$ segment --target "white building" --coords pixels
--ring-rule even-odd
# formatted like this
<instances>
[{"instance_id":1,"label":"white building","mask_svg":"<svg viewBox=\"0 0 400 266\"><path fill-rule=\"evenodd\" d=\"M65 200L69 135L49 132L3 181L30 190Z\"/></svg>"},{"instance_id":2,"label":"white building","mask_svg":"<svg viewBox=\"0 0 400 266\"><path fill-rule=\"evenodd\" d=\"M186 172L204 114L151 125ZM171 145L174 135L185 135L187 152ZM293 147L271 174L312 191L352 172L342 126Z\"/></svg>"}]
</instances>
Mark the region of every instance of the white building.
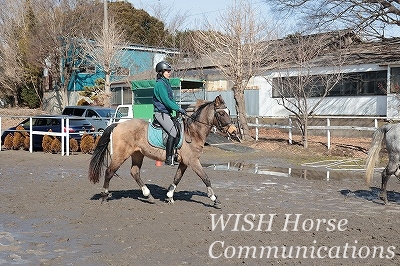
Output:
<instances>
[{"instance_id":1,"label":"white building","mask_svg":"<svg viewBox=\"0 0 400 266\"><path fill-rule=\"evenodd\" d=\"M332 66L326 66L326 62L337 59L339 50L345 60L340 66L340 72L344 75L339 84L335 86L323 100L313 114L318 115L341 116L377 116L391 118L396 118L400 117L400 65L400 38L389 39L381 41L369 42L363 42L349 32L336 33L329 44L346 43L344 49L337 49L333 52L327 49L327 53L312 60L313 66L309 71L314 75L326 75L338 70L333 70ZM289 67L272 69L267 69L251 79L245 92L246 109L248 116L274 117L281 116L287 116L291 114L279 103L280 97L276 87L276 79L291 77L298 75L298 69L293 68ZM223 79L216 69L208 68L201 71L202 76L192 70L189 74L206 80L207 99L212 99L217 94L222 94L231 110L235 110L231 83ZM308 104L313 106L313 102L320 100L319 96L307 98Z\"/></svg>"}]
</instances>

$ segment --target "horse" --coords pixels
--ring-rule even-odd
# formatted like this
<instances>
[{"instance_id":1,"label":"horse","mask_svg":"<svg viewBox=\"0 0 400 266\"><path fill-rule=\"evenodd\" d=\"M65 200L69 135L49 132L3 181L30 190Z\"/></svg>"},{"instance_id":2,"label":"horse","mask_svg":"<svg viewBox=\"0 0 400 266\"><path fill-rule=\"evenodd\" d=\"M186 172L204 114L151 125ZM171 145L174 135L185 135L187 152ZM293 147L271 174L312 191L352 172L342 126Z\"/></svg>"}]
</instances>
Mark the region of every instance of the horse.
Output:
<instances>
[{"instance_id":1,"label":"horse","mask_svg":"<svg viewBox=\"0 0 400 266\"><path fill-rule=\"evenodd\" d=\"M400 124L387 124L378 128L374 133L373 137L366 161L366 182L368 186L373 178L374 167L380 152L383 140L385 140L385 142L389 160L387 165L381 174L382 179L381 184L381 191L379 195L380 199L384 201L385 205L388 204L387 193L387 185L388 181L393 174L400 180L400 139Z\"/></svg>"},{"instance_id":2,"label":"horse","mask_svg":"<svg viewBox=\"0 0 400 266\"><path fill-rule=\"evenodd\" d=\"M140 176L140 170L145 156L153 160L162 161L166 160L166 154L165 149L150 145L147 136L148 128L151 122L136 118L134 118L123 122L111 124L104 131L91 157L88 176L90 181L95 184L99 182L100 176L104 173L104 182L102 195L103 199L110 197L109 188L110 181L122 164L131 156L131 175L142 190L142 194L150 203L154 203L154 199L150 191ZM167 203L174 203L173 195L183 175L189 166L201 179L206 186L207 191L207 195L211 200L215 208L220 208L220 202L214 192L209 178L205 172L199 160L207 137L214 127L227 135L236 136L236 129L230 117L229 112L221 95L219 95L212 101L206 101L197 107L193 114L182 119L184 125L182 145L177 150L179 164L173 180L167 191ZM111 160L105 171L103 171L105 159L109 153L110 148L112 151Z\"/></svg>"}]
</instances>

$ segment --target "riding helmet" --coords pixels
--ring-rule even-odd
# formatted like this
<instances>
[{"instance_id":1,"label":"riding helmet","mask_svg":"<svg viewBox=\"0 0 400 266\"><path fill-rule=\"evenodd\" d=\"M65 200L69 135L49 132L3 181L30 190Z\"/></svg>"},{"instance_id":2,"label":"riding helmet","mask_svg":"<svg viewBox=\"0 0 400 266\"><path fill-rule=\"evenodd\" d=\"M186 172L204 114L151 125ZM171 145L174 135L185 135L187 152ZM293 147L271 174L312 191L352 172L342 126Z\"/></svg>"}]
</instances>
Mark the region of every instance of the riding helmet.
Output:
<instances>
[{"instance_id":1,"label":"riding helmet","mask_svg":"<svg viewBox=\"0 0 400 266\"><path fill-rule=\"evenodd\" d=\"M157 74L158 72L171 71L172 69L171 65L167 62L166 61L162 61L158 63L157 62L156 69Z\"/></svg>"}]
</instances>

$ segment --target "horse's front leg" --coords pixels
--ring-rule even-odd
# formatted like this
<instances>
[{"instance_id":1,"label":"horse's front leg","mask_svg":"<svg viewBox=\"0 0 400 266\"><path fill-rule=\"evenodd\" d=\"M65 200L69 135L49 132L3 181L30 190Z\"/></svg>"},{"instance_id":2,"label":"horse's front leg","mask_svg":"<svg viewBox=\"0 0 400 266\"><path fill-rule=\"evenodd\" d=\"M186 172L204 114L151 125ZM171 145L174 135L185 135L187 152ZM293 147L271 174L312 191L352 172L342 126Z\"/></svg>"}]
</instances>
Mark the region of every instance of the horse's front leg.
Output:
<instances>
[{"instance_id":1,"label":"horse's front leg","mask_svg":"<svg viewBox=\"0 0 400 266\"><path fill-rule=\"evenodd\" d=\"M221 208L221 202L218 200L216 195L215 195L213 190L211 186L211 182L204 170L199 160L198 159L196 163L192 165L192 168L196 174L200 177L206 186L207 188L207 195L214 203L214 207L217 208Z\"/></svg>"},{"instance_id":2,"label":"horse's front leg","mask_svg":"<svg viewBox=\"0 0 400 266\"><path fill-rule=\"evenodd\" d=\"M181 162L180 163L176 172L173 183L169 186L167 194L167 200L166 198L167 203L171 204L174 202L173 197L175 190L187 168L187 165Z\"/></svg>"}]
</instances>

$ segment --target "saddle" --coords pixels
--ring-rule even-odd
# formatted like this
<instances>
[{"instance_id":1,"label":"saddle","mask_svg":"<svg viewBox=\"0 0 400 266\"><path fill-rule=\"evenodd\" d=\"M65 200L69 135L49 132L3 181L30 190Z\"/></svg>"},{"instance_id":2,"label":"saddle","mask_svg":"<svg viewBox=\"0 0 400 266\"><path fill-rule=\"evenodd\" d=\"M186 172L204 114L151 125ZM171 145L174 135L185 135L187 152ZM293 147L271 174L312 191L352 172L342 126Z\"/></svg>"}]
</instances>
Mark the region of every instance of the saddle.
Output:
<instances>
[{"instance_id":1,"label":"saddle","mask_svg":"<svg viewBox=\"0 0 400 266\"><path fill-rule=\"evenodd\" d=\"M168 134L154 117L153 116L153 121L149 122L148 127L148 132L147 136L149 144L153 146L158 148L165 149L168 136ZM175 141L174 147L177 149L181 147L182 146L183 138L183 122L182 118L173 118L173 121L177 130L178 135Z\"/></svg>"}]
</instances>

